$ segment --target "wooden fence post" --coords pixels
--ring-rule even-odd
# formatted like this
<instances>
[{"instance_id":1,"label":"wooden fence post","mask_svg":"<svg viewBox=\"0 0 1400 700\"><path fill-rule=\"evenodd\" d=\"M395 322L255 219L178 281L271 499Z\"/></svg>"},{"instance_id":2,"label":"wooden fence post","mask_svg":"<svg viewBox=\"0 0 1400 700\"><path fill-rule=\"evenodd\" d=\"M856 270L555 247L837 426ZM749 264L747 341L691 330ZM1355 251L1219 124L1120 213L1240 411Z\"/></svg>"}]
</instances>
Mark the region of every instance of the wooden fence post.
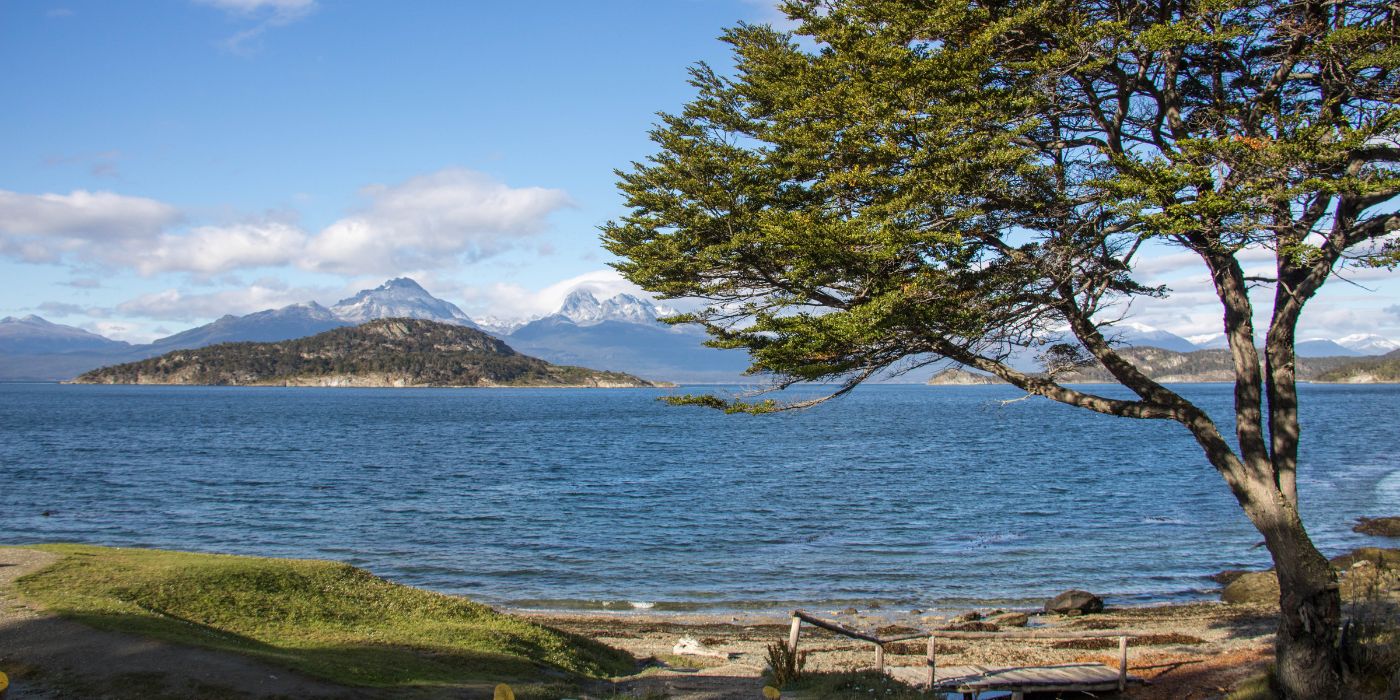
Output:
<instances>
[{"instance_id":1,"label":"wooden fence post","mask_svg":"<svg viewBox=\"0 0 1400 700\"><path fill-rule=\"evenodd\" d=\"M927 678L930 691L932 691L936 682L936 637L930 634L927 645Z\"/></svg>"},{"instance_id":2,"label":"wooden fence post","mask_svg":"<svg viewBox=\"0 0 1400 700\"><path fill-rule=\"evenodd\" d=\"M885 671L884 652L884 645L877 642L875 643L875 655L877 670L883 675Z\"/></svg>"},{"instance_id":3,"label":"wooden fence post","mask_svg":"<svg viewBox=\"0 0 1400 700\"><path fill-rule=\"evenodd\" d=\"M1128 640L1127 636L1119 636L1119 651L1120 661L1118 685L1118 689L1120 693L1124 692L1126 687L1128 671L1127 652L1127 648Z\"/></svg>"},{"instance_id":4,"label":"wooden fence post","mask_svg":"<svg viewBox=\"0 0 1400 700\"><path fill-rule=\"evenodd\" d=\"M793 615L791 622L788 643L789 650L795 658L797 651L797 647L802 620L798 615Z\"/></svg>"}]
</instances>

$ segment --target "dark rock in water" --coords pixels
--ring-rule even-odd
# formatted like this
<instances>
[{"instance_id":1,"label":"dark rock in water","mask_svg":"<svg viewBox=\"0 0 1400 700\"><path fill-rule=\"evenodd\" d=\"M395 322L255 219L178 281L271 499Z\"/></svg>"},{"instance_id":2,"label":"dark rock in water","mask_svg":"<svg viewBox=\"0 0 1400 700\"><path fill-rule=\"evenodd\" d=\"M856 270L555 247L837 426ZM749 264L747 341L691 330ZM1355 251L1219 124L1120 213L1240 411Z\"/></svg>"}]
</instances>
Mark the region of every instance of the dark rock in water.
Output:
<instances>
[{"instance_id":1,"label":"dark rock in water","mask_svg":"<svg viewBox=\"0 0 1400 700\"><path fill-rule=\"evenodd\" d=\"M859 613L858 609L853 607L849 607L842 610L840 614L849 615L855 615Z\"/></svg>"},{"instance_id":2,"label":"dark rock in water","mask_svg":"<svg viewBox=\"0 0 1400 700\"><path fill-rule=\"evenodd\" d=\"M999 626L1012 627L1025 627L1029 622L1029 615L1021 612L1004 612L1000 614L992 616L988 618L990 622Z\"/></svg>"},{"instance_id":3,"label":"dark rock in water","mask_svg":"<svg viewBox=\"0 0 1400 700\"><path fill-rule=\"evenodd\" d=\"M1103 611L1105 605L1100 597L1086 591L1072 589L1064 592L1047 601L1045 605L1045 612L1067 615L1076 615L1097 613Z\"/></svg>"},{"instance_id":4,"label":"dark rock in water","mask_svg":"<svg viewBox=\"0 0 1400 700\"><path fill-rule=\"evenodd\" d=\"M1357 523L1353 528L1353 532L1376 536L1400 538L1400 516L1392 516L1388 517L1359 517Z\"/></svg>"},{"instance_id":5,"label":"dark rock in water","mask_svg":"<svg viewBox=\"0 0 1400 700\"><path fill-rule=\"evenodd\" d=\"M1231 569L1220 572L1209 577L1213 581L1223 586L1227 586L1232 583L1241 576L1250 572L1243 570L1235 570Z\"/></svg>"},{"instance_id":6,"label":"dark rock in water","mask_svg":"<svg viewBox=\"0 0 1400 700\"><path fill-rule=\"evenodd\" d=\"M1221 598L1225 603L1238 604L1254 603L1265 604L1278 604L1280 596L1280 590L1276 574L1272 570L1268 571L1242 573L1225 587L1221 594Z\"/></svg>"}]
</instances>

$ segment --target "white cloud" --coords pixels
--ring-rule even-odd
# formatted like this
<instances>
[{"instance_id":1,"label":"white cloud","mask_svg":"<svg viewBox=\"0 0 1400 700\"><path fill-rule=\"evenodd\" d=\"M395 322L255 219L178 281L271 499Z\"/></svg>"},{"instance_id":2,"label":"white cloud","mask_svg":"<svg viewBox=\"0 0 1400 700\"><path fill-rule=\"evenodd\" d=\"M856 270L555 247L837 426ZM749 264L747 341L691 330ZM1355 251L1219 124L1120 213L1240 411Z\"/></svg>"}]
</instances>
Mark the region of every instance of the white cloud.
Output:
<instances>
[{"instance_id":1,"label":"white cloud","mask_svg":"<svg viewBox=\"0 0 1400 700\"><path fill-rule=\"evenodd\" d=\"M564 191L537 187L513 188L475 172L462 169L447 169L391 186L377 185L362 189L362 194L369 202L365 212L336 221L311 240L303 266L309 269L342 274L396 273L404 269L449 267L463 260L476 261L516 246L521 240L544 230L550 214L573 204Z\"/></svg>"},{"instance_id":2,"label":"white cloud","mask_svg":"<svg viewBox=\"0 0 1400 700\"><path fill-rule=\"evenodd\" d=\"M563 190L534 187L511 187L469 170L447 169L395 184L364 187L365 209L337 221L314 235L280 217L175 230L182 216L176 207L151 199L104 192L75 191L69 194L25 194L0 190L0 255L25 262L87 264L132 269L145 276L175 271L207 276L241 269L290 266L347 276L401 274L406 270L447 270L518 247L547 227L549 215L573 204Z\"/></svg>"},{"instance_id":3,"label":"white cloud","mask_svg":"<svg viewBox=\"0 0 1400 700\"><path fill-rule=\"evenodd\" d=\"M165 334L157 332L152 329L131 322L105 321L100 320L79 324L78 327L114 340L119 340L137 344L147 343Z\"/></svg>"},{"instance_id":4,"label":"white cloud","mask_svg":"<svg viewBox=\"0 0 1400 700\"><path fill-rule=\"evenodd\" d=\"M1309 302L1300 319L1297 334L1299 338L1339 338L1350 334L1366 332L1400 340L1400 318L1386 313L1385 308L1396 296L1400 281L1393 272L1381 269L1346 269L1325 283L1316 297ZM1202 270L1169 279L1170 295L1164 299L1137 298L1124 316L1129 319L1185 337L1223 333L1223 309L1208 275ZM1260 283L1250 290L1256 332L1261 340L1267 331L1273 306L1274 285ZM1272 254L1268 251L1249 251L1239 256L1247 275L1268 277L1273 275ZM1172 264L1186 259L1170 254L1169 260L1155 269L1181 271L1189 269L1185 264ZM1363 288L1346 282L1365 283Z\"/></svg>"},{"instance_id":5,"label":"white cloud","mask_svg":"<svg viewBox=\"0 0 1400 700\"><path fill-rule=\"evenodd\" d=\"M615 269L599 269L565 279L538 290L530 290L518 284L498 283L484 287L468 286L457 292L464 300L464 306L470 315L490 316L498 319L515 320L537 317L556 312L570 292L584 288L602 300L623 293L647 299L654 298L636 285L624 279ZM668 300L667 305L676 305Z\"/></svg>"},{"instance_id":6,"label":"white cloud","mask_svg":"<svg viewBox=\"0 0 1400 700\"><path fill-rule=\"evenodd\" d=\"M129 262L142 274L148 275L161 272L178 271L211 274L246 268L283 266L298 261L308 239L307 233L298 228L284 223L270 222L198 227L183 235L165 234L159 237L154 247L142 253Z\"/></svg>"},{"instance_id":7,"label":"white cloud","mask_svg":"<svg viewBox=\"0 0 1400 700\"><path fill-rule=\"evenodd\" d=\"M317 8L316 0L193 0L198 4L214 7L241 19L258 21L253 27L238 32L221 42L225 48L236 53L249 53L256 49L255 40L270 29L285 26L300 20L314 12Z\"/></svg>"},{"instance_id":8,"label":"white cloud","mask_svg":"<svg viewBox=\"0 0 1400 700\"><path fill-rule=\"evenodd\" d=\"M197 322L229 314L241 315L303 302L336 292L323 288L293 287L276 278L262 278L246 286L209 293L193 294L173 288L143 295L118 304L114 310L121 315L168 321Z\"/></svg>"},{"instance_id":9,"label":"white cloud","mask_svg":"<svg viewBox=\"0 0 1400 700\"><path fill-rule=\"evenodd\" d=\"M179 220L180 214L175 207L152 199L115 194L111 192L76 190L66 195L56 194L33 195L0 190L0 253L10 246L29 245L49 252L49 257L57 257L80 241L107 241L148 237Z\"/></svg>"},{"instance_id":10,"label":"white cloud","mask_svg":"<svg viewBox=\"0 0 1400 700\"><path fill-rule=\"evenodd\" d=\"M226 11L248 15L252 15L265 10L271 10L274 14L289 15L303 15L313 10L316 5L315 0L196 0L201 4L218 8Z\"/></svg>"}]
</instances>

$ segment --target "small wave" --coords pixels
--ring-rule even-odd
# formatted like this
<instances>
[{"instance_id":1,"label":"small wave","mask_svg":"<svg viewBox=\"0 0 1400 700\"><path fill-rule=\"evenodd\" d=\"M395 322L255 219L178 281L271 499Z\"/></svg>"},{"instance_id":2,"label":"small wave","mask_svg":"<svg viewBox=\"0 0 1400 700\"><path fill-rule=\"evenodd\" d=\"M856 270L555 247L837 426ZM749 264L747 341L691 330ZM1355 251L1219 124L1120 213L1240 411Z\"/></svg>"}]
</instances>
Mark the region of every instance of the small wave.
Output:
<instances>
[{"instance_id":1,"label":"small wave","mask_svg":"<svg viewBox=\"0 0 1400 700\"><path fill-rule=\"evenodd\" d=\"M650 602L630 601L629 603L634 609L643 610L650 610L656 606L656 602Z\"/></svg>"},{"instance_id":2,"label":"small wave","mask_svg":"<svg viewBox=\"0 0 1400 700\"><path fill-rule=\"evenodd\" d=\"M1379 481L1374 490L1379 502L1386 503L1393 503L1400 499L1400 471L1395 471L1390 473Z\"/></svg>"},{"instance_id":3,"label":"small wave","mask_svg":"<svg viewBox=\"0 0 1400 700\"><path fill-rule=\"evenodd\" d=\"M1160 516L1150 516L1142 519L1141 523L1145 524L1162 525L1188 525L1191 523L1183 519Z\"/></svg>"}]
</instances>

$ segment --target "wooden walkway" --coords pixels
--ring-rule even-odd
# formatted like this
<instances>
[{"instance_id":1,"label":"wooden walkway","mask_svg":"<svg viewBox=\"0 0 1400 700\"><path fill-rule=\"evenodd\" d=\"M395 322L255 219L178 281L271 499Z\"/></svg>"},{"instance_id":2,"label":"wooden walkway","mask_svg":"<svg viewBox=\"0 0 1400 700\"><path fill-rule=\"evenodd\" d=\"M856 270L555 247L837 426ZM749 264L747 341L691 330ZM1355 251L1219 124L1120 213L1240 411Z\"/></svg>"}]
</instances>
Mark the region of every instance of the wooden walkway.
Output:
<instances>
[{"instance_id":1,"label":"wooden walkway","mask_svg":"<svg viewBox=\"0 0 1400 700\"><path fill-rule=\"evenodd\" d=\"M805 623L851 638L869 642L874 646L876 668L899 681L939 693L960 693L965 698L974 698L982 692L1011 692L1013 700L1020 700L1026 692L1120 692L1130 685L1142 685L1145 680L1127 673L1127 644L1129 636L1117 633L1087 632L1022 631L1015 633L944 631L919 632L891 637L881 637L852 629L799 610L793 612L788 647L795 654L798 647L801 625ZM1038 639L1103 637L1119 637L1119 669L1096 663L1080 663L1017 667L995 667L972 666L938 667L935 658L936 639L940 636L947 638L1015 638ZM927 638L927 657L925 667L885 667L884 645L897 641Z\"/></svg>"},{"instance_id":2,"label":"wooden walkway","mask_svg":"<svg viewBox=\"0 0 1400 700\"><path fill-rule=\"evenodd\" d=\"M938 668L932 690L936 692L961 694L974 697L981 692L1012 692L1014 699L1027 692L1111 692L1120 690L1120 680L1127 685L1142 684L1142 679L1132 676L1120 679L1120 671L1103 664L1087 663L1024 667L1005 667L961 666ZM925 669L914 667L891 667L886 670L892 678L916 687L928 687Z\"/></svg>"}]
</instances>

